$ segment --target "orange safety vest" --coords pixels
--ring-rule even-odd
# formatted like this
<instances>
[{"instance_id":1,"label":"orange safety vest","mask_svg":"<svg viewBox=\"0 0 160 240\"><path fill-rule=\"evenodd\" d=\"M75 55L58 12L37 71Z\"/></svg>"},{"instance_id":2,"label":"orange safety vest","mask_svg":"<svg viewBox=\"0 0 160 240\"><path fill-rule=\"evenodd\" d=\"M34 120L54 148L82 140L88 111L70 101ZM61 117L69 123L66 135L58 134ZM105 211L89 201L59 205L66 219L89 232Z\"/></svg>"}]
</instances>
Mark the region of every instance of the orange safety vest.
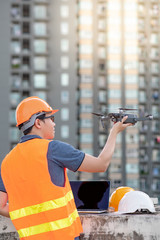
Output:
<instances>
[{"instance_id":1,"label":"orange safety vest","mask_svg":"<svg viewBox=\"0 0 160 240\"><path fill-rule=\"evenodd\" d=\"M49 141L44 139L33 139L23 143L19 143L3 160L1 168L2 178L8 194L9 202L9 209L10 217L19 235L21 240L72 240L76 237L79 236L82 231L82 227L75 203L65 168L65 187L58 187L52 183L48 168L47 154Z\"/></svg>"}]
</instances>

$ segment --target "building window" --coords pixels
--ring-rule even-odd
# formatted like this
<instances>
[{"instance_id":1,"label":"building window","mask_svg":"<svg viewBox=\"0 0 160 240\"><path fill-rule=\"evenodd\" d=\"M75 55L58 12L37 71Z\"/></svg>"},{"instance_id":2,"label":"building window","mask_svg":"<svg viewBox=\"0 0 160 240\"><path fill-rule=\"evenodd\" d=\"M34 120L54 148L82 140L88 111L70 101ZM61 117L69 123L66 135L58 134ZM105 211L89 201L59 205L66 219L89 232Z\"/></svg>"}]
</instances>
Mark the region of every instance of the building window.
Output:
<instances>
[{"instance_id":1,"label":"building window","mask_svg":"<svg viewBox=\"0 0 160 240\"><path fill-rule=\"evenodd\" d=\"M121 67L121 61L115 60L109 60L108 63L108 68L111 69L120 69Z\"/></svg>"},{"instance_id":2,"label":"building window","mask_svg":"<svg viewBox=\"0 0 160 240\"><path fill-rule=\"evenodd\" d=\"M10 110L9 115L9 120L10 124L14 124L15 126L16 122L15 110Z\"/></svg>"},{"instance_id":3,"label":"building window","mask_svg":"<svg viewBox=\"0 0 160 240\"><path fill-rule=\"evenodd\" d=\"M37 88L46 88L47 78L45 74L35 74L34 77L34 87Z\"/></svg>"},{"instance_id":4,"label":"building window","mask_svg":"<svg viewBox=\"0 0 160 240\"><path fill-rule=\"evenodd\" d=\"M99 19L98 22L98 30L100 30L105 31L106 29L106 21L103 19Z\"/></svg>"},{"instance_id":5,"label":"building window","mask_svg":"<svg viewBox=\"0 0 160 240\"><path fill-rule=\"evenodd\" d=\"M81 97L84 98L91 98L93 95L93 90L91 89L82 89L81 92Z\"/></svg>"},{"instance_id":6,"label":"building window","mask_svg":"<svg viewBox=\"0 0 160 240\"><path fill-rule=\"evenodd\" d=\"M128 70L133 69L137 70L138 64L138 63L139 62L135 61L131 60L133 61L129 60L127 62L126 60L125 66L125 70Z\"/></svg>"},{"instance_id":7,"label":"building window","mask_svg":"<svg viewBox=\"0 0 160 240\"><path fill-rule=\"evenodd\" d=\"M138 189L139 188L139 184L137 179L128 179L126 180L127 182L127 186L131 187L135 189Z\"/></svg>"},{"instance_id":8,"label":"building window","mask_svg":"<svg viewBox=\"0 0 160 240\"><path fill-rule=\"evenodd\" d=\"M100 90L98 95L99 97L99 102L102 103L106 103L106 99L107 95L106 91Z\"/></svg>"},{"instance_id":9,"label":"building window","mask_svg":"<svg viewBox=\"0 0 160 240\"><path fill-rule=\"evenodd\" d=\"M10 102L13 107L17 106L19 104L20 100L20 93L12 92L10 95Z\"/></svg>"},{"instance_id":10,"label":"building window","mask_svg":"<svg viewBox=\"0 0 160 240\"><path fill-rule=\"evenodd\" d=\"M23 17L29 17L30 15L30 6L28 5L22 5L23 7L22 12L23 10Z\"/></svg>"},{"instance_id":11,"label":"building window","mask_svg":"<svg viewBox=\"0 0 160 240\"><path fill-rule=\"evenodd\" d=\"M152 87L156 87L156 89L159 84L159 80L160 81L159 77L155 76L152 76L151 79Z\"/></svg>"},{"instance_id":12,"label":"building window","mask_svg":"<svg viewBox=\"0 0 160 240\"><path fill-rule=\"evenodd\" d=\"M47 51L47 42L44 40L34 40L34 49L35 53L46 53Z\"/></svg>"},{"instance_id":13,"label":"building window","mask_svg":"<svg viewBox=\"0 0 160 240\"><path fill-rule=\"evenodd\" d=\"M134 163L127 163L126 166L126 173L129 174L138 174L139 172L138 164Z\"/></svg>"},{"instance_id":14,"label":"building window","mask_svg":"<svg viewBox=\"0 0 160 240\"><path fill-rule=\"evenodd\" d=\"M125 46L125 54L128 55L136 55L138 52L138 48L135 46L129 45L131 46Z\"/></svg>"},{"instance_id":15,"label":"building window","mask_svg":"<svg viewBox=\"0 0 160 240\"><path fill-rule=\"evenodd\" d=\"M79 17L79 24L86 25L91 25L92 23L92 16L87 15L83 15Z\"/></svg>"},{"instance_id":16,"label":"building window","mask_svg":"<svg viewBox=\"0 0 160 240\"><path fill-rule=\"evenodd\" d=\"M106 57L106 52L104 47L100 47L98 50L98 57L102 59L105 59Z\"/></svg>"},{"instance_id":17,"label":"building window","mask_svg":"<svg viewBox=\"0 0 160 240\"><path fill-rule=\"evenodd\" d=\"M122 149L120 148L116 148L113 155L114 158L121 158L122 154Z\"/></svg>"},{"instance_id":18,"label":"building window","mask_svg":"<svg viewBox=\"0 0 160 240\"><path fill-rule=\"evenodd\" d=\"M11 86L14 88L20 88L21 83L21 79L20 75L16 74L13 74L11 77Z\"/></svg>"},{"instance_id":19,"label":"building window","mask_svg":"<svg viewBox=\"0 0 160 240\"><path fill-rule=\"evenodd\" d=\"M92 10L92 2L88 1L79 1L79 10Z\"/></svg>"},{"instance_id":20,"label":"building window","mask_svg":"<svg viewBox=\"0 0 160 240\"><path fill-rule=\"evenodd\" d=\"M47 35L47 27L46 23L35 23L34 26L34 32L36 36L43 36Z\"/></svg>"},{"instance_id":21,"label":"building window","mask_svg":"<svg viewBox=\"0 0 160 240\"><path fill-rule=\"evenodd\" d=\"M20 15L21 17L20 12L20 7L17 5L13 5L11 9L11 15L13 18L18 20L19 18L20 20Z\"/></svg>"},{"instance_id":22,"label":"building window","mask_svg":"<svg viewBox=\"0 0 160 240\"><path fill-rule=\"evenodd\" d=\"M29 53L30 49L30 41L27 39L23 39L22 46L23 53Z\"/></svg>"},{"instance_id":23,"label":"building window","mask_svg":"<svg viewBox=\"0 0 160 240\"><path fill-rule=\"evenodd\" d=\"M69 92L67 91L62 91L61 94L61 102L64 104L69 103Z\"/></svg>"},{"instance_id":24,"label":"building window","mask_svg":"<svg viewBox=\"0 0 160 240\"><path fill-rule=\"evenodd\" d=\"M153 148L152 154L152 158L153 162L159 162L160 160L160 150L154 149Z\"/></svg>"},{"instance_id":25,"label":"building window","mask_svg":"<svg viewBox=\"0 0 160 240\"><path fill-rule=\"evenodd\" d=\"M121 54L121 50L120 46L109 46L107 49L108 54Z\"/></svg>"},{"instance_id":26,"label":"building window","mask_svg":"<svg viewBox=\"0 0 160 240\"><path fill-rule=\"evenodd\" d=\"M69 126L65 125L62 125L61 128L61 137L64 138L68 138L69 136Z\"/></svg>"},{"instance_id":27,"label":"building window","mask_svg":"<svg viewBox=\"0 0 160 240\"><path fill-rule=\"evenodd\" d=\"M87 68L91 69L93 65L93 64L92 60L87 59L89 60L86 59L82 59L79 61L79 65L81 69L89 69Z\"/></svg>"},{"instance_id":28,"label":"building window","mask_svg":"<svg viewBox=\"0 0 160 240\"><path fill-rule=\"evenodd\" d=\"M62 69L68 69L69 67L69 58L66 56L62 56L61 59L61 65Z\"/></svg>"},{"instance_id":29,"label":"building window","mask_svg":"<svg viewBox=\"0 0 160 240\"><path fill-rule=\"evenodd\" d=\"M125 82L128 83L133 84L137 84L138 80L137 75L126 75L125 78Z\"/></svg>"},{"instance_id":30,"label":"building window","mask_svg":"<svg viewBox=\"0 0 160 240\"><path fill-rule=\"evenodd\" d=\"M102 32L98 33L98 43L101 44L106 44L106 34L104 33L100 33Z\"/></svg>"},{"instance_id":31,"label":"building window","mask_svg":"<svg viewBox=\"0 0 160 240\"><path fill-rule=\"evenodd\" d=\"M145 73L145 63L143 62L139 62L139 72L141 73Z\"/></svg>"},{"instance_id":32,"label":"building window","mask_svg":"<svg viewBox=\"0 0 160 240\"><path fill-rule=\"evenodd\" d=\"M66 18L69 17L69 7L65 5L62 5L60 9L60 14L62 18Z\"/></svg>"},{"instance_id":33,"label":"building window","mask_svg":"<svg viewBox=\"0 0 160 240\"><path fill-rule=\"evenodd\" d=\"M21 48L20 41L14 40L16 41L12 41L11 44L11 49L12 53L19 54L21 52Z\"/></svg>"},{"instance_id":34,"label":"building window","mask_svg":"<svg viewBox=\"0 0 160 240\"><path fill-rule=\"evenodd\" d=\"M35 96L36 96L46 101L47 101L47 96L46 92L40 91L36 91L34 92Z\"/></svg>"},{"instance_id":35,"label":"building window","mask_svg":"<svg viewBox=\"0 0 160 240\"><path fill-rule=\"evenodd\" d=\"M17 37L19 37L21 34L21 28L20 24L12 24L11 29L12 36L13 35Z\"/></svg>"},{"instance_id":36,"label":"building window","mask_svg":"<svg viewBox=\"0 0 160 240\"><path fill-rule=\"evenodd\" d=\"M21 60L19 57L13 57L11 61L11 65L13 69L15 69L20 68Z\"/></svg>"},{"instance_id":37,"label":"building window","mask_svg":"<svg viewBox=\"0 0 160 240\"><path fill-rule=\"evenodd\" d=\"M68 39L62 39L61 42L61 51L63 52L67 52L69 49L69 43Z\"/></svg>"},{"instance_id":38,"label":"building window","mask_svg":"<svg viewBox=\"0 0 160 240\"><path fill-rule=\"evenodd\" d=\"M63 35L67 35L69 32L69 27L68 23L63 22L62 24L61 22L61 34Z\"/></svg>"},{"instance_id":39,"label":"building window","mask_svg":"<svg viewBox=\"0 0 160 240\"><path fill-rule=\"evenodd\" d=\"M154 33L151 34L150 43L153 44L158 44L159 41L158 34Z\"/></svg>"},{"instance_id":40,"label":"building window","mask_svg":"<svg viewBox=\"0 0 160 240\"><path fill-rule=\"evenodd\" d=\"M121 90L117 89L110 89L109 91L108 89L108 94L109 98L120 98L121 96Z\"/></svg>"},{"instance_id":41,"label":"building window","mask_svg":"<svg viewBox=\"0 0 160 240\"><path fill-rule=\"evenodd\" d=\"M23 30L23 34L29 34L30 32L30 23L28 22L23 22L22 28Z\"/></svg>"},{"instance_id":42,"label":"building window","mask_svg":"<svg viewBox=\"0 0 160 240\"><path fill-rule=\"evenodd\" d=\"M133 89L129 90L126 90L126 98L129 99L133 98L137 99L138 97L138 91Z\"/></svg>"},{"instance_id":43,"label":"building window","mask_svg":"<svg viewBox=\"0 0 160 240\"><path fill-rule=\"evenodd\" d=\"M139 101L141 102L145 102L146 100L146 95L145 91L139 91Z\"/></svg>"},{"instance_id":44,"label":"building window","mask_svg":"<svg viewBox=\"0 0 160 240\"><path fill-rule=\"evenodd\" d=\"M92 119L84 119L84 118L80 120L80 127L83 128L91 128L93 125Z\"/></svg>"},{"instance_id":45,"label":"building window","mask_svg":"<svg viewBox=\"0 0 160 240\"><path fill-rule=\"evenodd\" d=\"M25 79L23 79L22 83L22 87L25 89L29 89L30 85L30 84L29 80Z\"/></svg>"},{"instance_id":46,"label":"building window","mask_svg":"<svg viewBox=\"0 0 160 240\"><path fill-rule=\"evenodd\" d=\"M93 81L93 77L90 75L81 75L81 82L84 83L92 83Z\"/></svg>"},{"instance_id":47,"label":"building window","mask_svg":"<svg viewBox=\"0 0 160 240\"><path fill-rule=\"evenodd\" d=\"M70 120L69 119L69 109L67 108L62 108L61 111L61 120L66 121Z\"/></svg>"},{"instance_id":48,"label":"building window","mask_svg":"<svg viewBox=\"0 0 160 240\"><path fill-rule=\"evenodd\" d=\"M82 104L81 103L80 108L81 113L91 113L93 110L93 105L89 104Z\"/></svg>"},{"instance_id":49,"label":"building window","mask_svg":"<svg viewBox=\"0 0 160 240\"><path fill-rule=\"evenodd\" d=\"M98 86L101 88L106 88L106 77L104 76L99 76L98 79Z\"/></svg>"},{"instance_id":50,"label":"building window","mask_svg":"<svg viewBox=\"0 0 160 240\"><path fill-rule=\"evenodd\" d=\"M92 39L93 35L93 33L91 31L87 30L80 30L79 33L79 37L82 39Z\"/></svg>"},{"instance_id":51,"label":"building window","mask_svg":"<svg viewBox=\"0 0 160 240\"><path fill-rule=\"evenodd\" d=\"M110 168L110 172L113 173L121 173L121 164L119 163L120 164L116 163L111 163Z\"/></svg>"},{"instance_id":52,"label":"building window","mask_svg":"<svg viewBox=\"0 0 160 240\"><path fill-rule=\"evenodd\" d=\"M82 151L87 154L93 155L93 149L87 148L81 148Z\"/></svg>"},{"instance_id":53,"label":"building window","mask_svg":"<svg viewBox=\"0 0 160 240\"><path fill-rule=\"evenodd\" d=\"M119 1L109 1L107 5L107 9L110 11L119 11L121 9L121 5Z\"/></svg>"},{"instance_id":54,"label":"building window","mask_svg":"<svg viewBox=\"0 0 160 240\"><path fill-rule=\"evenodd\" d=\"M79 47L79 53L82 54L92 54L92 51L93 49L91 45L87 45L81 44Z\"/></svg>"},{"instance_id":55,"label":"building window","mask_svg":"<svg viewBox=\"0 0 160 240\"><path fill-rule=\"evenodd\" d=\"M44 6L38 5L40 6L36 5L38 6L34 6L34 15L36 19L45 19L47 16L47 10L46 6Z\"/></svg>"},{"instance_id":56,"label":"building window","mask_svg":"<svg viewBox=\"0 0 160 240\"><path fill-rule=\"evenodd\" d=\"M80 142L83 143L92 143L93 141L93 135L88 133L82 133L80 136Z\"/></svg>"},{"instance_id":57,"label":"building window","mask_svg":"<svg viewBox=\"0 0 160 240\"><path fill-rule=\"evenodd\" d=\"M104 147L104 146L106 142L106 135L102 135L102 133L99 137L99 145L101 148Z\"/></svg>"},{"instance_id":58,"label":"building window","mask_svg":"<svg viewBox=\"0 0 160 240\"><path fill-rule=\"evenodd\" d=\"M23 57L22 62L22 66L23 70L29 70L30 65L30 61L29 57Z\"/></svg>"},{"instance_id":59,"label":"building window","mask_svg":"<svg viewBox=\"0 0 160 240\"><path fill-rule=\"evenodd\" d=\"M10 141L14 142L18 142L19 138L19 129L15 127L11 127L13 128L10 128L9 135Z\"/></svg>"},{"instance_id":60,"label":"building window","mask_svg":"<svg viewBox=\"0 0 160 240\"><path fill-rule=\"evenodd\" d=\"M34 66L35 70L46 70L47 68L47 59L44 57L35 57L34 60Z\"/></svg>"},{"instance_id":61,"label":"building window","mask_svg":"<svg viewBox=\"0 0 160 240\"><path fill-rule=\"evenodd\" d=\"M68 86L69 84L69 74L65 73L62 73L61 76L61 85L64 86Z\"/></svg>"},{"instance_id":62,"label":"building window","mask_svg":"<svg viewBox=\"0 0 160 240\"><path fill-rule=\"evenodd\" d=\"M155 58L159 57L159 49L157 48L151 48L151 53L150 54L151 58Z\"/></svg>"},{"instance_id":63,"label":"building window","mask_svg":"<svg viewBox=\"0 0 160 240\"><path fill-rule=\"evenodd\" d=\"M158 74L159 72L159 63L157 62L152 62L151 65L151 69L152 73Z\"/></svg>"},{"instance_id":64,"label":"building window","mask_svg":"<svg viewBox=\"0 0 160 240\"><path fill-rule=\"evenodd\" d=\"M119 75L110 75L112 74L108 75L108 83L112 84L113 83L121 83L121 76Z\"/></svg>"}]
</instances>

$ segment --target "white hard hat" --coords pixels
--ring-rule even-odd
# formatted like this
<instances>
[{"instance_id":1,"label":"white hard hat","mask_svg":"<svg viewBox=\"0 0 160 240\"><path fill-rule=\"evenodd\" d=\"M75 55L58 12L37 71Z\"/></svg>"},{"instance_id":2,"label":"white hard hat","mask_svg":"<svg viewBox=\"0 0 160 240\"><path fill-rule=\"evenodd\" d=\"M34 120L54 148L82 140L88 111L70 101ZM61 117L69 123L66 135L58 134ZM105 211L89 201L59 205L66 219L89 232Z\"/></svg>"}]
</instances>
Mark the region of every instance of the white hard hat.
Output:
<instances>
[{"instance_id":1,"label":"white hard hat","mask_svg":"<svg viewBox=\"0 0 160 240\"><path fill-rule=\"evenodd\" d=\"M141 212L148 211L152 213L155 212L155 208L154 207L153 202L149 196L145 193L141 191L131 191L127 193L126 193L122 199L120 200L118 208L118 213L130 213Z\"/></svg>"}]
</instances>

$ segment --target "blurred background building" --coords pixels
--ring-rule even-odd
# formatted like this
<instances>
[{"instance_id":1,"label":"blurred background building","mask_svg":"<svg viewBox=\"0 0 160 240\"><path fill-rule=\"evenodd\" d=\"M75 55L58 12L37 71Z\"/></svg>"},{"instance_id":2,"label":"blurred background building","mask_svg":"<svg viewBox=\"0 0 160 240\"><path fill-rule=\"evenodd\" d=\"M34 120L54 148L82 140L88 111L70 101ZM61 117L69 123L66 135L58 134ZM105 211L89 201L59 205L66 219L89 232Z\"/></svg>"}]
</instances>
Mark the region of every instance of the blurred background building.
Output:
<instances>
[{"instance_id":1,"label":"blurred background building","mask_svg":"<svg viewBox=\"0 0 160 240\"><path fill-rule=\"evenodd\" d=\"M120 107L139 109L135 113L142 115L153 114L155 118L152 122L139 123L120 134L117 139L116 148L109 170L105 173L84 173L70 174L70 178L85 179L111 179L112 191L119 186L126 185L146 192L151 196L160 196L160 126L159 115L160 103L159 92L160 80L159 53L160 19L159 0L76 0L6 0L0 2L0 107L1 111L0 124L1 131L0 138L0 152L1 160L15 145L19 140L20 132L15 126L15 110L18 103L26 97L35 95L44 99L53 107L61 109L56 115L56 138L69 143L87 153L97 156L105 144L111 124L107 123L107 130L103 129L98 118L90 113L95 112L101 113L115 111Z\"/></svg>"}]
</instances>

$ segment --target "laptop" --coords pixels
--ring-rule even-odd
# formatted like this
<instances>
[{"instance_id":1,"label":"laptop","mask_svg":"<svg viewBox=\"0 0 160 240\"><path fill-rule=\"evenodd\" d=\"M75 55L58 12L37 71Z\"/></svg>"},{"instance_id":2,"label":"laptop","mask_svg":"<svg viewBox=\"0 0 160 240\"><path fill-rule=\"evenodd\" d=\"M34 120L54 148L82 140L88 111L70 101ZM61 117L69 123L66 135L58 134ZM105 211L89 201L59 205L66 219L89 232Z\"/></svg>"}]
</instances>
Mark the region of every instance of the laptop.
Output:
<instances>
[{"instance_id":1,"label":"laptop","mask_svg":"<svg viewBox=\"0 0 160 240\"><path fill-rule=\"evenodd\" d=\"M71 188L74 196L76 206L79 213L101 213L108 212L109 203L110 185L110 181L106 180L107 181L70 181Z\"/></svg>"}]
</instances>

